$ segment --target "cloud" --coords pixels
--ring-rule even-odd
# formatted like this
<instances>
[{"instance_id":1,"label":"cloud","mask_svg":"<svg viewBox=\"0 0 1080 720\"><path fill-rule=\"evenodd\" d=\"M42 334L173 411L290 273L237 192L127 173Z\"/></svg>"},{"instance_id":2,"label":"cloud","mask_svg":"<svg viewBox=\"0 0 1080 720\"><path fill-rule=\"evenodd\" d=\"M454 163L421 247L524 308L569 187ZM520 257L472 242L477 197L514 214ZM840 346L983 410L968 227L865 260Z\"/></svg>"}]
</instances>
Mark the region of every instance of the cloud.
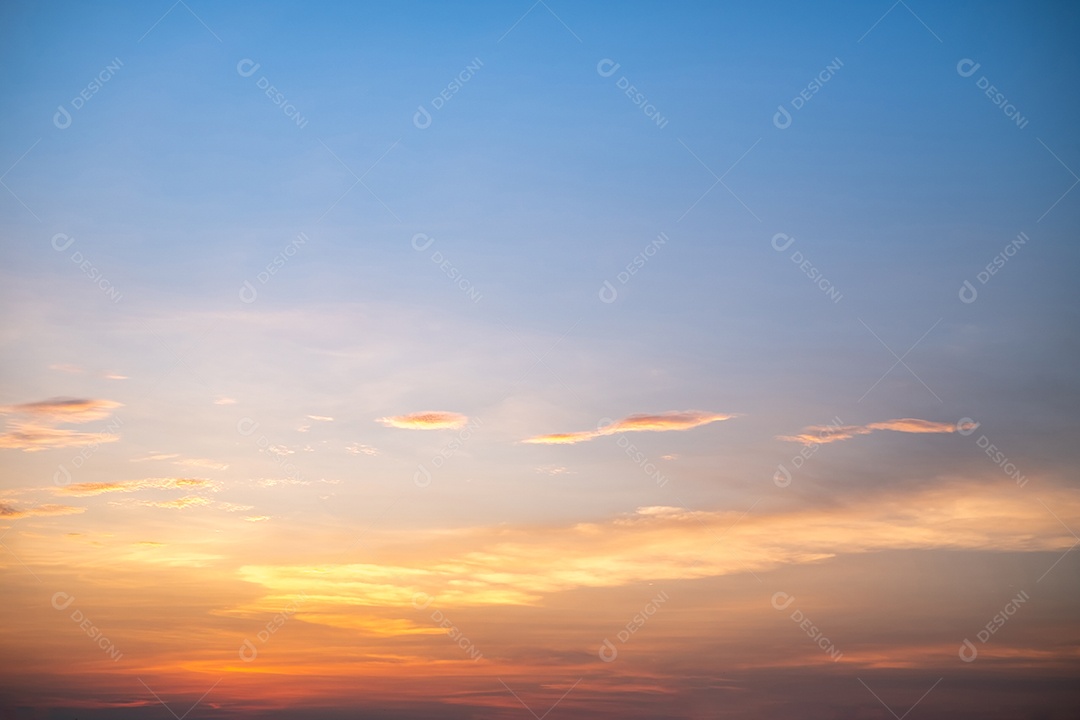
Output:
<instances>
[{"instance_id":1,"label":"cloud","mask_svg":"<svg viewBox=\"0 0 1080 720\"><path fill-rule=\"evenodd\" d=\"M798 434L790 436L777 436L781 441L800 442L807 445L829 443L850 439L859 435L866 435L878 430L888 430L898 432L921 434L947 434L960 430L969 431L977 427L978 423L970 421L962 423L949 423L910 418L896 419L862 425L823 425L806 427Z\"/></svg>"},{"instance_id":2,"label":"cloud","mask_svg":"<svg viewBox=\"0 0 1080 720\"><path fill-rule=\"evenodd\" d=\"M80 367L74 364L66 363L55 363L50 365L49 364L49 369L70 374L83 374L84 370Z\"/></svg>"},{"instance_id":3,"label":"cloud","mask_svg":"<svg viewBox=\"0 0 1080 720\"><path fill-rule=\"evenodd\" d=\"M377 418L376 421L388 427L403 429L423 430L436 429L457 429L463 427L468 421L468 417L459 413L443 411L424 411L406 415Z\"/></svg>"},{"instance_id":4,"label":"cloud","mask_svg":"<svg viewBox=\"0 0 1080 720\"><path fill-rule=\"evenodd\" d=\"M150 501L148 500L138 501L138 505L149 507L172 509L185 509L189 507L202 506L208 505L211 502L207 498L199 496L186 496L178 499L163 501Z\"/></svg>"},{"instance_id":5,"label":"cloud","mask_svg":"<svg viewBox=\"0 0 1080 720\"><path fill-rule=\"evenodd\" d=\"M377 456L381 453L375 448L367 445L355 443L352 443L345 448L347 452L354 455L358 455L362 454L372 456Z\"/></svg>"},{"instance_id":6,"label":"cloud","mask_svg":"<svg viewBox=\"0 0 1080 720\"><path fill-rule=\"evenodd\" d=\"M219 502L215 505L216 509L228 512L246 512L255 508L251 505L244 505L226 502Z\"/></svg>"},{"instance_id":7,"label":"cloud","mask_svg":"<svg viewBox=\"0 0 1080 720\"><path fill-rule=\"evenodd\" d=\"M913 494L896 493L838 507L747 513L741 511L694 511L667 506L642 507L636 512L597 522L552 527L496 526L409 536L407 546L392 532L386 541L397 548L380 564L249 565L239 568L240 579L259 583L277 595L304 591L342 609L359 606L408 606L419 593L438 598L439 606L537 605L546 595L581 588L619 587L648 581L689 580L751 572L766 572L787 565L814 563L836 556L898 550L1060 553L1075 545L1075 538L1044 507L1017 493L1010 483L962 482ZM1068 526L1080 525L1080 490L1048 486L1044 499ZM435 555L429 551L436 536L441 550Z\"/></svg>"},{"instance_id":8,"label":"cloud","mask_svg":"<svg viewBox=\"0 0 1080 720\"><path fill-rule=\"evenodd\" d=\"M303 480L298 478L288 477L283 478L261 478L253 480L259 487L273 487L281 485L297 485L302 486L310 484L310 481Z\"/></svg>"},{"instance_id":9,"label":"cloud","mask_svg":"<svg viewBox=\"0 0 1080 720\"><path fill-rule=\"evenodd\" d=\"M324 422L333 422L334 418L326 416L310 415L306 415L307 418L312 420Z\"/></svg>"},{"instance_id":10,"label":"cloud","mask_svg":"<svg viewBox=\"0 0 1080 720\"><path fill-rule=\"evenodd\" d=\"M83 513L86 508L52 504L48 504L22 510L18 510L6 503L0 503L0 520L15 520L30 517L44 517L77 514Z\"/></svg>"},{"instance_id":11,"label":"cloud","mask_svg":"<svg viewBox=\"0 0 1080 720\"><path fill-rule=\"evenodd\" d=\"M157 454L153 454L142 457L129 459L132 462L159 461L173 459L179 457L179 453L159 453Z\"/></svg>"},{"instance_id":12,"label":"cloud","mask_svg":"<svg viewBox=\"0 0 1080 720\"><path fill-rule=\"evenodd\" d=\"M124 375L114 373L110 373L105 375L105 379L116 380L125 380L129 377Z\"/></svg>"},{"instance_id":13,"label":"cloud","mask_svg":"<svg viewBox=\"0 0 1080 720\"><path fill-rule=\"evenodd\" d=\"M573 444L592 440L599 437L627 432L657 432L689 430L704 425L737 417L735 414L723 414L694 410L670 411L652 414L634 414L620 420L606 422L602 421L596 430L549 434L529 438L521 442L533 444Z\"/></svg>"},{"instance_id":14,"label":"cloud","mask_svg":"<svg viewBox=\"0 0 1080 720\"><path fill-rule=\"evenodd\" d=\"M115 442L119 440L119 436L106 433L85 433L32 424L14 423L8 425L8 429L0 435L0 448L15 449L32 452L56 448L91 446L103 443Z\"/></svg>"},{"instance_id":15,"label":"cloud","mask_svg":"<svg viewBox=\"0 0 1080 720\"><path fill-rule=\"evenodd\" d=\"M54 427L62 423L84 423L108 417L113 408L123 406L115 401L95 399L53 398L48 400L16 405L0 406L0 414L17 416L23 418L9 421L4 433L0 434L0 448L15 449L31 452L54 448L85 446L117 441L120 437L106 433L84 433Z\"/></svg>"},{"instance_id":16,"label":"cloud","mask_svg":"<svg viewBox=\"0 0 1080 720\"><path fill-rule=\"evenodd\" d=\"M135 458L131 458L130 462L161 461L170 461L174 464L186 467L190 467L205 468L215 470L227 470L230 465L213 460L201 458L180 458L179 453L155 453L146 456Z\"/></svg>"},{"instance_id":17,"label":"cloud","mask_svg":"<svg viewBox=\"0 0 1080 720\"><path fill-rule=\"evenodd\" d=\"M219 405L232 405L237 403L237 400L229 397L220 397L214 400L214 404Z\"/></svg>"},{"instance_id":18,"label":"cloud","mask_svg":"<svg viewBox=\"0 0 1080 720\"><path fill-rule=\"evenodd\" d=\"M229 468L229 464L217 462L213 460L201 458L184 458L186 459L174 460L173 464L189 467L196 467L217 470L225 470Z\"/></svg>"},{"instance_id":19,"label":"cloud","mask_svg":"<svg viewBox=\"0 0 1080 720\"><path fill-rule=\"evenodd\" d=\"M42 401L8 406L0 406L0 414L14 414L28 416L40 422L55 423L82 423L102 419L111 415L114 408L121 407L122 404L114 401L97 399L54 398Z\"/></svg>"},{"instance_id":20,"label":"cloud","mask_svg":"<svg viewBox=\"0 0 1080 720\"><path fill-rule=\"evenodd\" d=\"M204 489L216 491L216 486L211 480L196 478L147 478L136 480L109 482L91 482L74 484L54 489L54 492L63 495L82 497L93 496L110 493L129 493L143 490Z\"/></svg>"}]
</instances>

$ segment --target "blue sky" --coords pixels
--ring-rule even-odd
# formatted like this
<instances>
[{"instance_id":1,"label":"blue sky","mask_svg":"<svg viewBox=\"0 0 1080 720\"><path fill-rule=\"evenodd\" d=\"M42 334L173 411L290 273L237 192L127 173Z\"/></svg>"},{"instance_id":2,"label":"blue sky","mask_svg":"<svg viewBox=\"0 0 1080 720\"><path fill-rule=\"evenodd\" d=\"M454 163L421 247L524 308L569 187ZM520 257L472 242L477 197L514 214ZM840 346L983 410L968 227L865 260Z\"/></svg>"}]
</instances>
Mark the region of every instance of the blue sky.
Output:
<instances>
[{"instance_id":1,"label":"blue sky","mask_svg":"<svg viewBox=\"0 0 1080 720\"><path fill-rule=\"evenodd\" d=\"M216 647L291 597L299 567L322 568L348 588L357 534L400 592L440 570L429 556L440 543L493 566L448 583L447 604L524 679L546 682L523 646L493 648L524 606L552 627L552 656L570 657L640 604L630 588L667 580L686 613L655 639L657 666L622 682L671 684L686 718L713 696L687 684L676 639L694 633L717 591L754 627L757 583L803 583L838 626L865 601L882 614L849 631L849 676L880 670L885 655L944 676L963 632L1064 555L1080 525L1075 477L1078 226L1077 9L1068 3L624 3L179 3L9 2L3 9L0 162L0 296L4 305L0 509L16 550L2 570L18 588L12 611L67 648L33 581L92 585L132 648L141 636L118 586L146 599L140 542L167 549L152 569L178 588L209 567L204 615L181 615L211 637L188 657L165 641L115 676L88 660L72 708L104 677L119 696L140 668L194 702L202 673L218 677ZM345 612L361 602L339 587L302 612L282 667L296 669L314 646L357 632L406 665L401 691L443 647L414 646L428 631L396 625L396 596L380 585L377 621ZM954 605L917 602L906 643L890 637L880 593L889 571L858 579L876 552L914 586L947 584L969 552L982 594L948 586ZM1046 627L1074 639L1077 618L1061 609L1078 576L1070 555L1027 634L1013 636L1018 672L1067 677L1073 662L1059 652L1042 666ZM704 676L783 669L783 661L712 625L700 641L754 658L753 669L710 662ZM536 564L527 601L500 589L455 596L459 583L476 588L517 564ZM289 701L348 707L336 682L354 666L324 664L325 694L288 693ZM579 551L592 582L573 585L543 557ZM686 559L683 524L707 529L700 566ZM130 584L79 571L76 559L113 564ZM436 682L424 698L452 718L455 699ZM985 438L1031 483L1017 484L981 444ZM232 710L250 712L247 678L237 675ZM780 624L766 646L807 650ZM802 450L810 454L787 486L774 479ZM747 550L716 539L743 521ZM49 670L30 662L27 687L48 686ZM45 701L4 686L5 697L29 708ZM618 609L597 620L594 591ZM619 431L564 439L622 419ZM760 540L790 527L792 547ZM594 525L620 541L593 547ZM32 654L26 636L9 635L7 645ZM875 699L856 686L847 709ZM499 668L462 678L494 684ZM195 481L188 496L161 478ZM821 555L799 555L800 532ZM477 705L499 718L501 700ZM579 660L564 662L568 688ZM62 466L75 487L53 481Z\"/></svg>"}]
</instances>

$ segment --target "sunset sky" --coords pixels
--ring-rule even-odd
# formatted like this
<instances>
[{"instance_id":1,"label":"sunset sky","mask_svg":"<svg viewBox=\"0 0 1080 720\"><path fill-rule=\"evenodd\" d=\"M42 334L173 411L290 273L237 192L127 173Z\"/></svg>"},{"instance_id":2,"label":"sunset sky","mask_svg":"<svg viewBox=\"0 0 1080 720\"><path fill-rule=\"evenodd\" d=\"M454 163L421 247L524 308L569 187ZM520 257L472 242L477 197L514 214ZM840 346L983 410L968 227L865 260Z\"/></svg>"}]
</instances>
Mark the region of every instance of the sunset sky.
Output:
<instances>
[{"instance_id":1,"label":"sunset sky","mask_svg":"<svg viewBox=\"0 0 1080 720\"><path fill-rule=\"evenodd\" d=\"M660 3L474 2L10 2L1 6L0 325L0 720L619 718L1073 719L1080 704L1080 379L1080 194L1079 7L1063 2Z\"/></svg>"}]
</instances>

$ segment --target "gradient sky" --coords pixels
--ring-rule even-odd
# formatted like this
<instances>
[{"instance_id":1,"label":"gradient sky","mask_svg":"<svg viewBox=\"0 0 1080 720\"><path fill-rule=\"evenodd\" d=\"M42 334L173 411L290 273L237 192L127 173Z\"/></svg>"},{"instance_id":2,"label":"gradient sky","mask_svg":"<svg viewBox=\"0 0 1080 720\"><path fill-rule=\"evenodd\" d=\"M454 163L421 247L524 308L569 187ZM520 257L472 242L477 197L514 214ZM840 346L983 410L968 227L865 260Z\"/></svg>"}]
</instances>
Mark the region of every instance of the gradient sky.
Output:
<instances>
[{"instance_id":1,"label":"gradient sky","mask_svg":"<svg viewBox=\"0 0 1080 720\"><path fill-rule=\"evenodd\" d=\"M0 8L2 374L0 378L0 718L767 718L1069 718L1080 704L1080 503L1078 429L1080 145L1076 131L1080 10L1069 2L563 3L36 2L13 0Z\"/></svg>"}]
</instances>

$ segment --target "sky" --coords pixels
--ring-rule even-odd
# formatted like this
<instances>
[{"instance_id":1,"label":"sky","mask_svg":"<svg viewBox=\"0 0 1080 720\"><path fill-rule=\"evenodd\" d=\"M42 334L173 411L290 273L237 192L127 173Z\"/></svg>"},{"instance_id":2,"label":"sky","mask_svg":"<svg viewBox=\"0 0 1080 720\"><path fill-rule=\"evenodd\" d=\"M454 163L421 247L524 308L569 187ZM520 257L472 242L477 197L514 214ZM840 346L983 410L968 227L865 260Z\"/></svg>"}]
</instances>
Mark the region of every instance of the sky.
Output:
<instances>
[{"instance_id":1,"label":"sky","mask_svg":"<svg viewBox=\"0 0 1080 720\"><path fill-rule=\"evenodd\" d=\"M1069 2L573 3L560 2L11 2L0 7L0 239L0 719L190 719L839 718L1073 718L1080 703L1080 489L1078 480L1080 140L1076 134L1079 9Z\"/></svg>"}]
</instances>

